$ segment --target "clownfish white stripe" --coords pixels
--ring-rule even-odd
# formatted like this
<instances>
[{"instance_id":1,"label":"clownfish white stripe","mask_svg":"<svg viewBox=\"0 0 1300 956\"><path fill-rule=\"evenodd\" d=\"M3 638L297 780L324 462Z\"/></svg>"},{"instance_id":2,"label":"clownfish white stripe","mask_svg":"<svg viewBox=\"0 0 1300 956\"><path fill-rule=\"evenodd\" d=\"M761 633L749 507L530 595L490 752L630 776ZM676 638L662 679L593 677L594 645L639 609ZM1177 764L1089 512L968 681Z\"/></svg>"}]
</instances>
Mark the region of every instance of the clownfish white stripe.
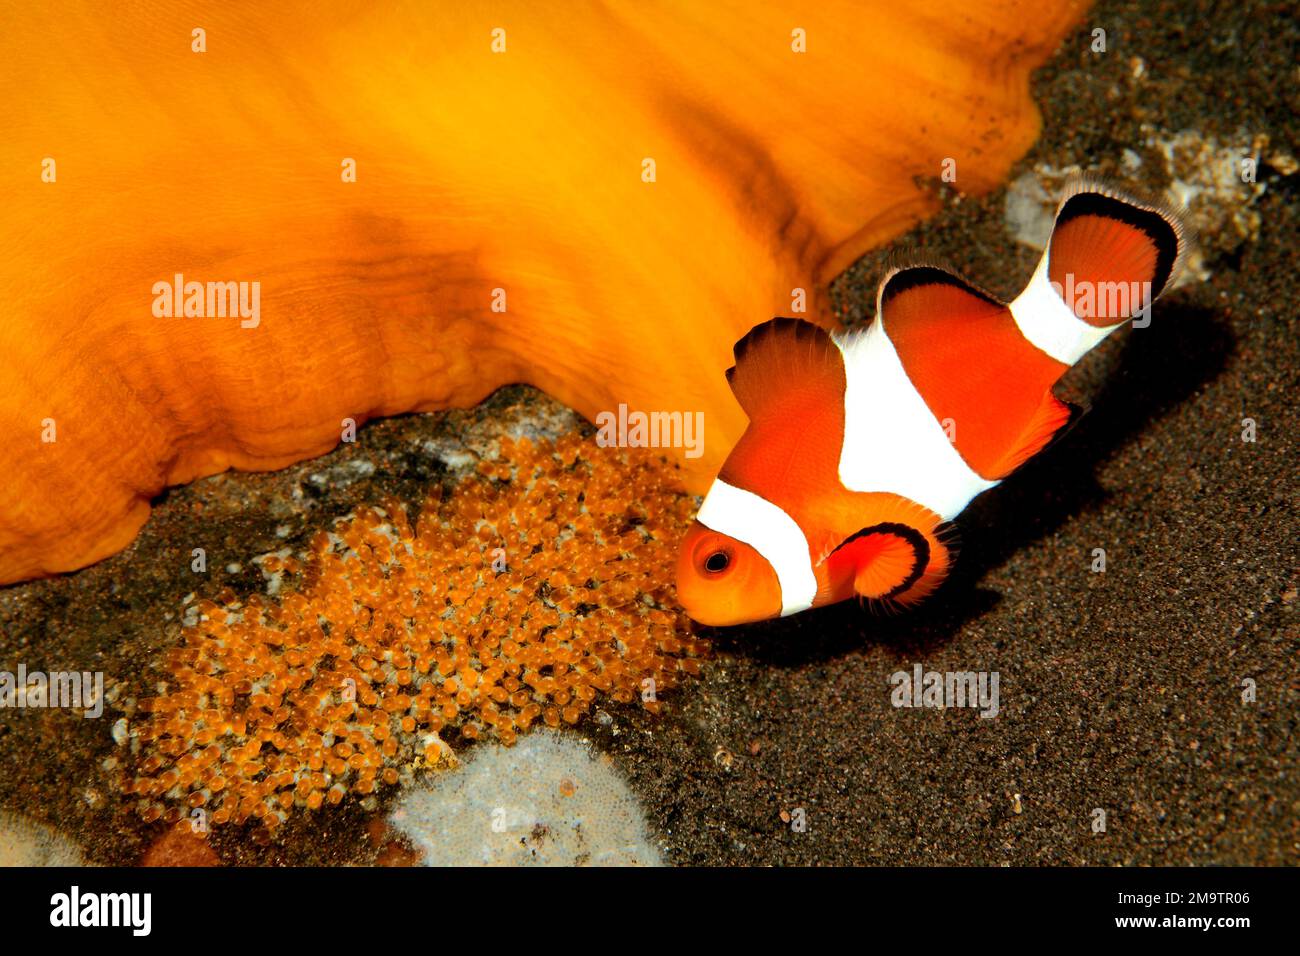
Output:
<instances>
[{"instance_id":1,"label":"clownfish white stripe","mask_svg":"<svg viewBox=\"0 0 1300 956\"><path fill-rule=\"evenodd\" d=\"M892 493L915 501L950 521L977 495L998 483L981 477L966 463L913 384L885 330L879 314L866 329L832 336L843 356L845 376L845 431L838 471L843 486L851 491Z\"/></svg>"},{"instance_id":2,"label":"clownfish white stripe","mask_svg":"<svg viewBox=\"0 0 1300 956\"><path fill-rule=\"evenodd\" d=\"M1031 344L1050 357L1070 367L1123 322L1107 327L1096 327L1079 318L1051 284L1049 277L1050 243L1043 255L1033 276L1024 290L1008 307L1024 338Z\"/></svg>"},{"instance_id":3,"label":"clownfish white stripe","mask_svg":"<svg viewBox=\"0 0 1300 956\"><path fill-rule=\"evenodd\" d=\"M718 533L729 536L752 547L771 565L777 576L781 591L783 617L811 608L818 589L806 537L796 522L781 508L757 495L717 479L709 489L697 517L698 522Z\"/></svg>"}]
</instances>

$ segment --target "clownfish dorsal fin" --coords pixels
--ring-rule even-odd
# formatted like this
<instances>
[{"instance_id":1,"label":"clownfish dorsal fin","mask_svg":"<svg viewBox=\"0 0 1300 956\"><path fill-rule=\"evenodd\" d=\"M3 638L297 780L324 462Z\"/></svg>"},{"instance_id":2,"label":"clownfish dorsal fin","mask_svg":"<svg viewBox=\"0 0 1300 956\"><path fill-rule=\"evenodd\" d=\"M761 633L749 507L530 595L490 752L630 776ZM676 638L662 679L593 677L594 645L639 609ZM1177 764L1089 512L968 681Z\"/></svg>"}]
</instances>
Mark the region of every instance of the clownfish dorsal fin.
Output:
<instances>
[{"instance_id":1,"label":"clownfish dorsal fin","mask_svg":"<svg viewBox=\"0 0 1300 956\"><path fill-rule=\"evenodd\" d=\"M1005 304L967 280L945 264L922 257L910 256L905 260L896 259L882 280L877 292L877 316L888 317L890 325L909 321L912 316L920 314L938 314L953 318L976 317L1005 312Z\"/></svg>"},{"instance_id":2,"label":"clownfish dorsal fin","mask_svg":"<svg viewBox=\"0 0 1300 956\"><path fill-rule=\"evenodd\" d=\"M924 263L891 271L883 281L878 296L878 316L909 377L937 421L941 423L962 459L984 480L1000 480L1047 446L1071 418L1070 408L1056 399L1049 390L1065 367L1038 352L1025 339L1008 306L940 265Z\"/></svg>"},{"instance_id":3,"label":"clownfish dorsal fin","mask_svg":"<svg viewBox=\"0 0 1300 956\"><path fill-rule=\"evenodd\" d=\"M925 572L930 560L930 546L924 535L916 529L903 523L886 522L862 529L842 541L827 560L851 562L855 592L861 597L870 600L888 600L908 590Z\"/></svg>"},{"instance_id":4,"label":"clownfish dorsal fin","mask_svg":"<svg viewBox=\"0 0 1300 956\"><path fill-rule=\"evenodd\" d=\"M823 328L804 320L789 318L775 318L752 329L734 346L735 365L726 372L728 381L738 401L752 422L759 423L776 415L789 415L791 399L798 395L837 396L842 399L844 387L843 361L837 347Z\"/></svg>"},{"instance_id":5,"label":"clownfish dorsal fin","mask_svg":"<svg viewBox=\"0 0 1300 956\"><path fill-rule=\"evenodd\" d=\"M846 376L842 352L824 329L803 320L777 318L756 327L735 345L736 365L726 373L732 389L751 423L728 457L719 477L784 507L812 494L834 481L844 438Z\"/></svg>"},{"instance_id":6,"label":"clownfish dorsal fin","mask_svg":"<svg viewBox=\"0 0 1300 956\"><path fill-rule=\"evenodd\" d=\"M1037 412L1017 441L1002 460L995 463L995 477L1003 479L1058 440L1074 426L1086 410L1081 406L1061 401L1049 392L1045 394Z\"/></svg>"},{"instance_id":7,"label":"clownfish dorsal fin","mask_svg":"<svg viewBox=\"0 0 1300 956\"><path fill-rule=\"evenodd\" d=\"M845 358L824 328L798 319L773 319L756 327L736 345L736 366L727 370L727 380L749 419L749 427L733 449L719 477L783 507L808 496L834 479L844 439Z\"/></svg>"}]
</instances>

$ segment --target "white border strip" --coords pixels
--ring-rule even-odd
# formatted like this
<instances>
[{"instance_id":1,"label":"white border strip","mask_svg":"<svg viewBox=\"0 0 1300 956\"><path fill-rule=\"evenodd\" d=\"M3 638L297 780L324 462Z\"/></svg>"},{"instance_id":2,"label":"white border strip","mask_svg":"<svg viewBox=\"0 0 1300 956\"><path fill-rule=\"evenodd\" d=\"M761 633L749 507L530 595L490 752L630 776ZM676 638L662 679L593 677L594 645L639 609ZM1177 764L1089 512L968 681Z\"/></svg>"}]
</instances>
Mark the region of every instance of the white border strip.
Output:
<instances>
[{"instance_id":1,"label":"white border strip","mask_svg":"<svg viewBox=\"0 0 1300 956\"><path fill-rule=\"evenodd\" d=\"M839 462L839 478L849 491L893 493L916 502L950 520L963 510L972 498L998 483L982 478L964 461L913 384L885 330L880 314L865 330L833 336L842 353L846 376L844 442Z\"/></svg>"},{"instance_id":2,"label":"white border strip","mask_svg":"<svg viewBox=\"0 0 1300 956\"><path fill-rule=\"evenodd\" d=\"M1031 280L1022 293L1008 306L1024 338L1043 353L1070 367L1122 323L1122 319L1108 327L1096 327L1079 318L1051 284L1049 276L1050 241Z\"/></svg>"},{"instance_id":3,"label":"white border strip","mask_svg":"<svg viewBox=\"0 0 1300 956\"><path fill-rule=\"evenodd\" d=\"M774 569L781 589L782 617L810 608L818 590L806 537L796 522L778 506L755 494L716 479L707 494L697 516L697 521L716 532L731 537L754 548Z\"/></svg>"}]
</instances>

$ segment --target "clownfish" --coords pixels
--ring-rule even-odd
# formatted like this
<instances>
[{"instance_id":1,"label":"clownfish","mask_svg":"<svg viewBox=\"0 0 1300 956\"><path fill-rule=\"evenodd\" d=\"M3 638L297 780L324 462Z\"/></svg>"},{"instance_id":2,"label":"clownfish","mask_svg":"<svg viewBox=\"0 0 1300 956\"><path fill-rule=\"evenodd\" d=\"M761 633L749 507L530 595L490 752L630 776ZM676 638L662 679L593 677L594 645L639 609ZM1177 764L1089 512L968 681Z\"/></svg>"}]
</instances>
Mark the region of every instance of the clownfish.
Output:
<instances>
[{"instance_id":1,"label":"clownfish","mask_svg":"<svg viewBox=\"0 0 1300 956\"><path fill-rule=\"evenodd\" d=\"M1052 395L1055 382L1105 337L1132 317L1149 315L1150 303L1168 286L1185 260L1190 238L1180 209L1136 199L1094 178L1077 176L1064 191L1047 246L1024 292L1005 304L940 265L925 263L890 270L880 284L874 321L862 328L831 333L807 321L779 317L756 327L736 344L728 381L750 423L708 491L680 550L676 572L678 598L694 621L720 627L782 616L852 598L885 606L911 606L931 594L946 576L953 558L951 521L978 495L994 486L1049 444L1082 411Z\"/></svg>"}]
</instances>

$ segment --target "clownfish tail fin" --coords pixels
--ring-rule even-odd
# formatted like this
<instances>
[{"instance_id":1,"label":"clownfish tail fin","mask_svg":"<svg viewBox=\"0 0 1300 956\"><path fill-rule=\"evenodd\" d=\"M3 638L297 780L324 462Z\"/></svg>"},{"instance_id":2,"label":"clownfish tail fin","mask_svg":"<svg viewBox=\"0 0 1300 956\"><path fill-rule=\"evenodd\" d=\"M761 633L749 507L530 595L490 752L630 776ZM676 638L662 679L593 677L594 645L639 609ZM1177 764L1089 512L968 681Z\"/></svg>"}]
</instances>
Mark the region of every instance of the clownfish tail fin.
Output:
<instances>
[{"instance_id":1,"label":"clownfish tail fin","mask_svg":"<svg viewBox=\"0 0 1300 956\"><path fill-rule=\"evenodd\" d=\"M1048 251L1050 280L1063 286L1071 275L1078 281L1115 284L1138 283L1147 285L1145 299L1131 299L1128 314L1123 313L1123 296L1101 296L1095 302L1094 315L1080 316L1093 325L1112 324L1133 316L1139 308L1148 305L1168 287L1184 266L1193 237L1186 221L1186 211L1172 204L1131 195L1095 176L1080 173L1069 181L1060 202Z\"/></svg>"},{"instance_id":2,"label":"clownfish tail fin","mask_svg":"<svg viewBox=\"0 0 1300 956\"><path fill-rule=\"evenodd\" d=\"M1134 196L1096 177L1083 174L1070 179L1058 208L1052 233L1036 272L1025 290L1009 307L1028 341L1062 364L1072 365L1111 331L1130 318L1147 318L1152 301L1168 288L1185 264L1193 239L1183 210L1171 204Z\"/></svg>"}]
</instances>

